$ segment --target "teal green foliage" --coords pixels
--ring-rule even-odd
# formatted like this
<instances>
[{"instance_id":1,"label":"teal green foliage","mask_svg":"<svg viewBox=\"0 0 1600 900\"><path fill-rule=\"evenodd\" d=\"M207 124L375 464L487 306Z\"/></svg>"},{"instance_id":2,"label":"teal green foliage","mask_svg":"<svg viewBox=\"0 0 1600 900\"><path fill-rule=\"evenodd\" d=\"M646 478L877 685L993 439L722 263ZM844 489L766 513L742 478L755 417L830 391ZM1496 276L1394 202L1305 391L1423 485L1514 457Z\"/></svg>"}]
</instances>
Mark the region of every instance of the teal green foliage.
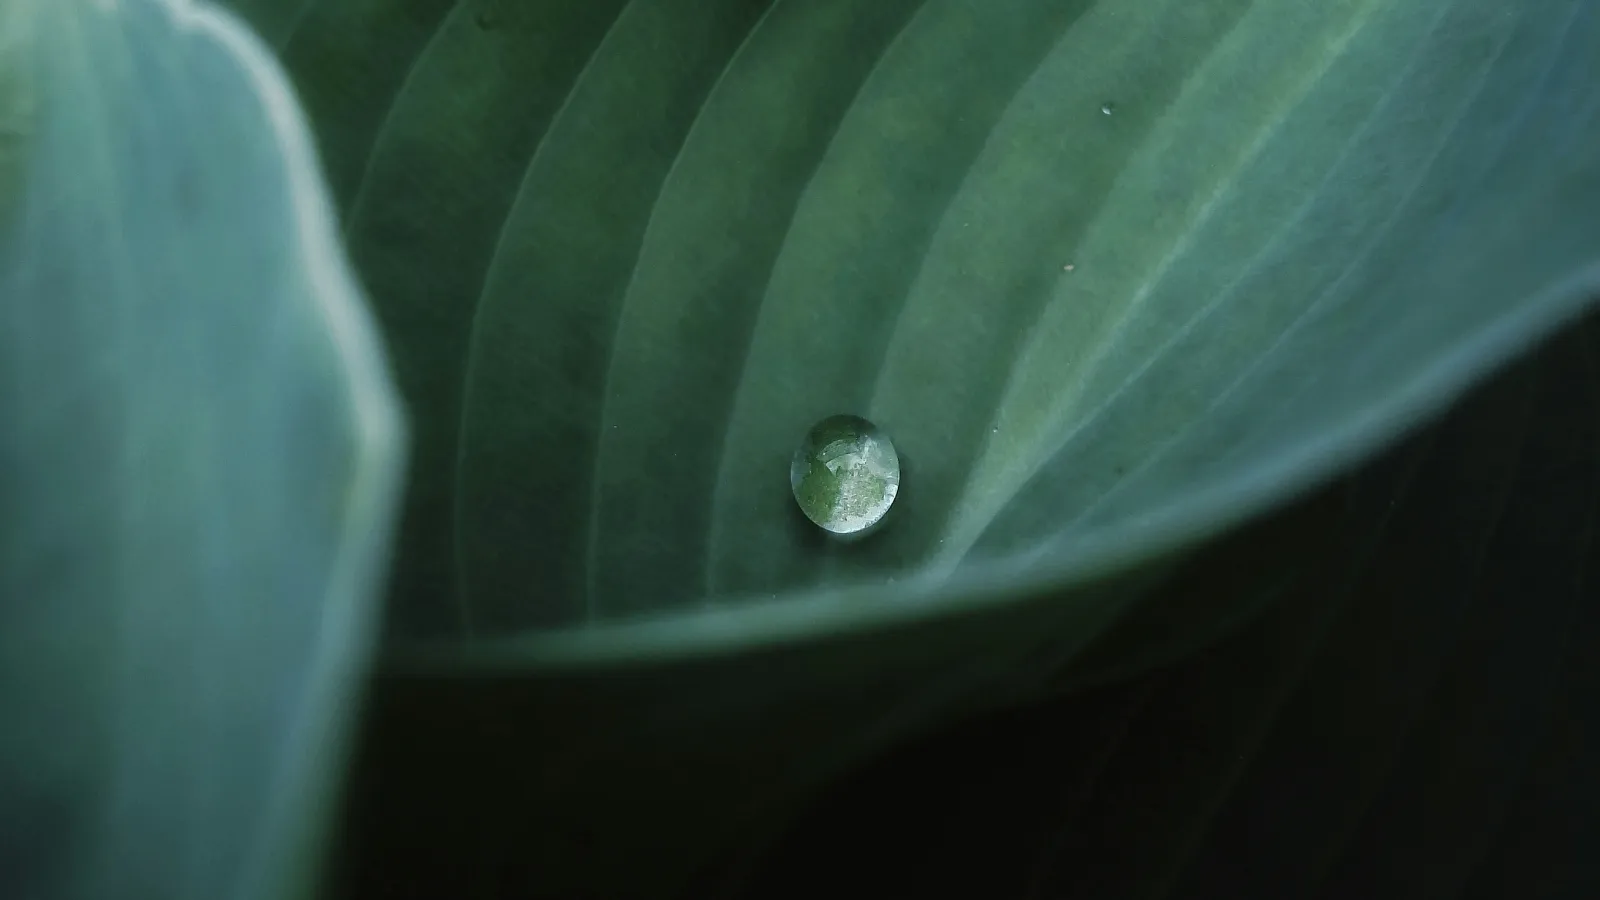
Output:
<instances>
[{"instance_id":1,"label":"teal green foliage","mask_svg":"<svg viewBox=\"0 0 1600 900\"><path fill-rule=\"evenodd\" d=\"M312 886L370 648L400 474L401 423L374 331L341 250L304 121L271 58L237 22L208 8L161 0L5 0L0 6L0 442L0 847L7 896L131 900L212 900L298 896Z\"/></svg>"},{"instance_id":2,"label":"teal green foliage","mask_svg":"<svg viewBox=\"0 0 1600 900\"><path fill-rule=\"evenodd\" d=\"M288 824L312 821L365 635L397 464L395 419L344 254L371 301L414 434L387 611L396 671L515 673L509 697L469 689L409 721L423 734L489 742L507 705L544 710L538 740L517 749L534 832L567 814L640 851L625 872L538 834L508 832L552 877L669 878L691 869L690 835L730 835L763 804L755 783L785 798L889 740L1026 689L1090 645L1186 552L1372 455L1584 309L1600 278L1600 18L1585 0L1508 4L1500 0L460 0L240 0L235 6L277 54L296 91L292 99L206 7L168 0L10 0L0 8L0 282L7 618L0 639L51 649L5 659L7 715L41 716L23 688L84 658L108 660L61 696L110 755L68 764L60 784L174 729L200 703L230 769L148 762L151 791L228 799L228 808L185 807L184 827L218 843L181 896L212 896L232 878L289 865ZM796 510L785 468L809 425L839 412L866 416L894 437L903 487L884 531L849 545L823 540ZM200 851L113 818L102 872L159 845L158 867ZM737 800L705 801L697 786L733 770L753 779ZM4 745L7 773L37 763L42 747ZM268 784L291 784L265 819L250 817ZM461 753L460 780L505 776ZM293 747L250 739L299 722ZM750 734L752 710L797 725ZM625 690L607 676L619 664L646 675ZM64 581L36 567L68 559ZM595 798L634 801L625 816Z\"/></svg>"}]
</instances>

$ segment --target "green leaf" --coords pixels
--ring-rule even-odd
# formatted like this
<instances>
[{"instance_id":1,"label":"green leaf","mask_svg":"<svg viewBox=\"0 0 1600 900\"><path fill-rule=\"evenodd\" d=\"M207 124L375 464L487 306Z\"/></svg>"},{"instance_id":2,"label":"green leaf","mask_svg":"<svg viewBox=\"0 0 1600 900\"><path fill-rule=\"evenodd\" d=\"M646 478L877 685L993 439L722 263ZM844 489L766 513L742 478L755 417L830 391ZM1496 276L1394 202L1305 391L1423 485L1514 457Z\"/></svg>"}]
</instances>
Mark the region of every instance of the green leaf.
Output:
<instances>
[{"instance_id":1,"label":"green leaf","mask_svg":"<svg viewBox=\"0 0 1600 900\"><path fill-rule=\"evenodd\" d=\"M1187 546L1289 497L1385 444L1582 307L1597 277L1600 186L1592 66L1600 36L1580 0L1511 8L1492 0L1346 0L1308 5L1212 0L785 2L648 0L440 3L313 0L288 27L281 6L245 4L286 39L284 55L315 116L336 179L353 256L369 284L420 424L393 611L400 636L518 636L525 661L689 654L904 622L1088 581ZM811 423L833 413L861 413L888 431L907 466L891 528L848 547L823 540L792 508L783 466Z\"/></svg>"},{"instance_id":2,"label":"green leaf","mask_svg":"<svg viewBox=\"0 0 1600 900\"><path fill-rule=\"evenodd\" d=\"M344 755L350 712L375 632L374 606L399 487L402 424L374 332L341 250L304 119L271 55L233 18L182 0L8 0L0 9L0 316L0 716L0 861L9 894L28 897L241 898L293 896L309 888Z\"/></svg>"}]
</instances>

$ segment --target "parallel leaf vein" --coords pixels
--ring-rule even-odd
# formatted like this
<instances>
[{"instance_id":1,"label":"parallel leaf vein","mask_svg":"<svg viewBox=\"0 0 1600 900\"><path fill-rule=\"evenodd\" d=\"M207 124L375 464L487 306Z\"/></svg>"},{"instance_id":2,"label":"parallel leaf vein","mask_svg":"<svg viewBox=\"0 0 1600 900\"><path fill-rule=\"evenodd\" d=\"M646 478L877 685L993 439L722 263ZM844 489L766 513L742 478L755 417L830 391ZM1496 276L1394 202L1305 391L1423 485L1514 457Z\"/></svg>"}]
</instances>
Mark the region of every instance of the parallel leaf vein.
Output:
<instances>
[{"instance_id":1,"label":"parallel leaf vein","mask_svg":"<svg viewBox=\"0 0 1600 900\"><path fill-rule=\"evenodd\" d=\"M774 0L748 31L720 71L693 114L693 121L678 147L658 190L644 232L627 278L627 285L613 328L612 340L608 344L607 372L601 382L598 433L603 438L610 423L611 384L616 368L615 344L636 293L640 261L653 233L659 229L660 200L683 161L685 149L690 146L703 126L706 109L722 87L738 60L746 53L751 41L783 0ZM600 467L604 455L598 452L591 476L587 539L585 553L585 603L588 617L592 622L601 616L595 585L595 569L597 562L599 534L599 513L602 481Z\"/></svg>"},{"instance_id":2,"label":"parallel leaf vein","mask_svg":"<svg viewBox=\"0 0 1600 900\"><path fill-rule=\"evenodd\" d=\"M360 175L344 226L344 233L347 240L354 232L360 220L373 167L383 150L384 142L388 137L401 101L417 74L436 47L440 37L463 8L461 0L456 0L448 12L436 23L429 36L407 70L387 107Z\"/></svg>"}]
</instances>

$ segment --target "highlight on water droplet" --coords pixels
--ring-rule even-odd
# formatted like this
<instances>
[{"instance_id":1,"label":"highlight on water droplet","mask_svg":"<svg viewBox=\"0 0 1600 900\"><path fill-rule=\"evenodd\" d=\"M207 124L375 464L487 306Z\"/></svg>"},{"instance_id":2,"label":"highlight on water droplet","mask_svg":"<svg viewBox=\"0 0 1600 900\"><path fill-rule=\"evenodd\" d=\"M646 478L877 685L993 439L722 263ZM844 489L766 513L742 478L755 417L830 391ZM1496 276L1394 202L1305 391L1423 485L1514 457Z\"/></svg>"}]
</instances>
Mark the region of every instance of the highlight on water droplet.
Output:
<instances>
[{"instance_id":1,"label":"highlight on water droplet","mask_svg":"<svg viewBox=\"0 0 1600 900\"><path fill-rule=\"evenodd\" d=\"M1108 116L1112 115L1116 108L1114 103L1108 101L1102 104L1100 110L1102 114Z\"/></svg>"},{"instance_id":2,"label":"highlight on water droplet","mask_svg":"<svg viewBox=\"0 0 1600 900\"><path fill-rule=\"evenodd\" d=\"M812 426L792 458L790 476L792 492L803 513L814 523L831 534L847 537L863 537L881 523L899 493L900 467L898 456L889 438L874 423L855 415L834 415Z\"/></svg>"}]
</instances>

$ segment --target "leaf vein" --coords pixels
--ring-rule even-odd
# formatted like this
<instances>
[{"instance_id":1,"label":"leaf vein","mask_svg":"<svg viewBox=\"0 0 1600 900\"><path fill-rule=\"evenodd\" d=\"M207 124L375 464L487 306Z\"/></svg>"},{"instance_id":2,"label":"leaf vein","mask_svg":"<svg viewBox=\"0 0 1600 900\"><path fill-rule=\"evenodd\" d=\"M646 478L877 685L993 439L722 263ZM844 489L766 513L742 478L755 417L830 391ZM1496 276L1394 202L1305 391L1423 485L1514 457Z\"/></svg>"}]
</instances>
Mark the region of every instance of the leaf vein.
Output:
<instances>
[{"instance_id":1,"label":"leaf vein","mask_svg":"<svg viewBox=\"0 0 1600 900\"><path fill-rule=\"evenodd\" d=\"M1192 417L1140 464L1119 477L1098 499L1077 513L1066 527L1073 527L1102 505L1117 489L1161 459L1256 372L1281 353L1288 340L1319 312L1361 262L1369 256L1394 225L1421 185L1448 141L1473 106L1485 83L1488 71L1507 43L1502 40L1493 58L1484 63L1472 94L1456 113L1450 126L1440 131L1429 157L1379 228L1374 229L1360 252L1346 260L1339 275L1320 292L1315 300L1297 313L1279 336L1208 404L1203 413ZM1081 423L1070 432L1058 449L1109 409L1116 399L1132 385L1142 380L1158 362L1165 358L1195 326L1215 313L1229 294L1223 293L1185 322L1148 360L1132 373ZM1410 71L1409 67L1389 88L1378 107L1385 106L1393 100L1393 91ZM1447 11L1461 0L1448 0L1434 24L1435 30ZM1355 141L1372 124L1370 118L1362 130L1352 137L1344 152L1348 153Z\"/></svg>"},{"instance_id":2,"label":"leaf vein","mask_svg":"<svg viewBox=\"0 0 1600 900\"><path fill-rule=\"evenodd\" d=\"M1263 151L1288 116L1287 110L1258 132L1256 137L1239 155L1237 164L1201 207L1182 237L1164 254L1151 276L1144 279L1106 334L1093 343L1093 351L1068 389L1052 419L1063 418L1077 399L1076 395L1106 359L1108 347L1113 346L1171 265L1188 250L1193 233L1210 218L1250 164ZM1252 269L1267 250L1278 245L1275 236L1241 269L1241 273L1205 307L1182 326L1173 337L1107 395L1105 399L1055 442L1055 450L1036 461L1024 477L1018 479L1005 500L992 503L988 516L991 521L1039 469L1089 425L1098 420L1127 388L1140 381L1145 372L1159 362L1196 323L1206 318L1243 278L1243 272ZM1315 193L1296 213L1296 220L1303 216L1327 180L1348 155L1357 137L1364 133L1377 109L1386 104L1395 85L1391 85L1357 132L1353 132ZM949 553L952 558L966 552L988 524L970 529L970 536L962 539L956 529L967 530L956 517L945 526L946 538L956 538ZM1345 34L1336 51L1328 55L1322 71L1329 69L1364 30L1372 14L1370 6L1366 14ZM1315 86L1317 78L1308 79L1295 104ZM1018 356L1021 360L1032 352L1031 346ZM955 509L964 508L966 501L959 501Z\"/></svg>"},{"instance_id":3,"label":"leaf vein","mask_svg":"<svg viewBox=\"0 0 1600 900\"><path fill-rule=\"evenodd\" d=\"M745 54L752 40L783 0L774 0L751 27L717 75L693 115L694 119L676 151L672 162L662 180L627 278L627 283L614 325L612 339L607 346L606 372L601 382L597 433L603 441L610 417L611 382L616 370L615 343L636 292L640 261L653 233L657 230L661 198L680 166L686 150L702 127L705 112L739 59ZM600 465L603 455L597 451L595 465L591 474L590 497L585 554L585 606L588 619L593 622L601 616L595 584L599 534L599 512L602 483Z\"/></svg>"},{"instance_id":4,"label":"leaf vein","mask_svg":"<svg viewBox=\"0 0 1600 900\"><path fill-rule=\"evenodd\" d=\"M354 232L363 208L373 166L383 149L402 99L449 25L463 7L460 0L456 0L447 13L436 23L429 36L408 68L387 107L360 175L343 230L346 240Z\"/></svg>"},{"instance_id":5,"label":"leaf vein","mask_svg":"<svg viewBox=\"0 0 1600 900\"><path fill-rule=\"evenodd\" d=\"M724 529L724 505L720 501L726 490L728 471L725 462L730 456L730 444L733 431L733 419L731 415L725 424L719 446L717 474L712 487L712 518L703 557L705 593L708 597L714 594L714 555L720 543L718 537ZM874 75L918 18L929 6L924 0L900 27L893 38L887 42L866 74L850 104L841 116L821 156L825 158L860 97L860 91L870 84ZM767 309L776 267L769 273L755 316L755 322L745 342L736 384L743 385L762 318ZM788 243L788 234L793 228L794 222L804 204L804 197L811 189L818 168L814 167L807 184L789 217L789 222L780 248Z\"/></svg>"},{"instance_id":6,"label":"leaf vein","mask_svg":"<svg viewBox=\"0 0 1600 900\"><path fill-rule=\"evenodd\" d=\"M475 379L477 351L481 338L481 312L487 292L495 282L510 224L528 197L529 181L552 133L558 128L582 85L628 11L633 8L632 0L627 0L578 73L550 122L529 155L521 176L516 196L501 219L484 277L469 313L467 350L460 390L461 399L456 430L456 454L451 493L454 501L451 534L455 564L452 568L456 579L455 591L464 633L471 634L471 612L462 570L463 550L459 524L465 518L464 497L461 487L466 463L465 436L470 407L470 396Z\"/></svg>"}]
</instances>

